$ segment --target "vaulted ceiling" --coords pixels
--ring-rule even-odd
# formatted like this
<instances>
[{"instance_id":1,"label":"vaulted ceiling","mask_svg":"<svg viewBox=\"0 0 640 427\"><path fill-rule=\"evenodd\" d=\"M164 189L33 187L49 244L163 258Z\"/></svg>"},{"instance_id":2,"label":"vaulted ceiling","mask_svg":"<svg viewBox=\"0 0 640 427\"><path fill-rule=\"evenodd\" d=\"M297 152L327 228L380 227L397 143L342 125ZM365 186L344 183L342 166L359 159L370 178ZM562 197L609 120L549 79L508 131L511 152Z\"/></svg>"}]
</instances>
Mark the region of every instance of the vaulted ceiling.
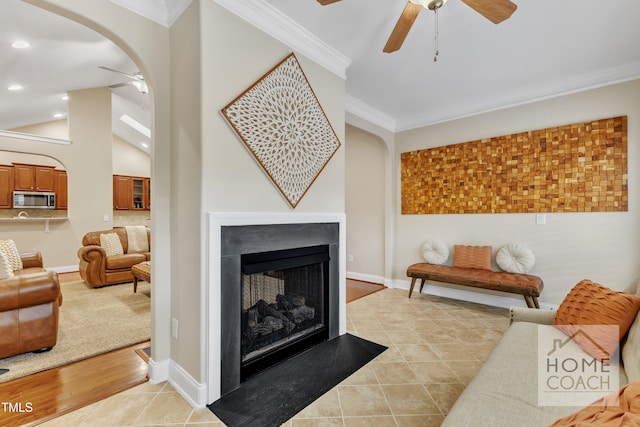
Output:
<instances>
[{"instance_id":1,"label":"vaulted ceiling","mask_svg":"<svg viewBox=\"0 0 640 427\"><path fill-rule=\"evenodd\" d=\"M328 52L330 70L336 58L346 79L346 110L391 131L400 131L622 81L640 78L640 24L640 2L636 0L615 0L604 4L599 0L512 0L518 7L509 20L495 25L459 0L449 0L438 12L438 61L434 62L435 38L435 13L426 9L421 10L401 49L389 55L382 50L408 0L342 0L323 7L315 0L213 0L262 29L279 28L274 37L322 63ZM56 112L65 113L65 104L60 98L66 91L115 84L129 80L124 76L98 68L102 65L130 74L137 71L135 64L115 45L87 28L18 0L3 0L0 29L0 130L51 120ZM117 120L124 112L149 127L149 97L128 85L114 90L114 133L137 145L149 140ZM170 26L193 0L110 0L165 26ZM11 42L26 39L32 45L26 49L11 49ZM20 83L23 90L7 92L7 86ZM324 51L316 56L314 50Z\"/></svg>"}]
</instances>

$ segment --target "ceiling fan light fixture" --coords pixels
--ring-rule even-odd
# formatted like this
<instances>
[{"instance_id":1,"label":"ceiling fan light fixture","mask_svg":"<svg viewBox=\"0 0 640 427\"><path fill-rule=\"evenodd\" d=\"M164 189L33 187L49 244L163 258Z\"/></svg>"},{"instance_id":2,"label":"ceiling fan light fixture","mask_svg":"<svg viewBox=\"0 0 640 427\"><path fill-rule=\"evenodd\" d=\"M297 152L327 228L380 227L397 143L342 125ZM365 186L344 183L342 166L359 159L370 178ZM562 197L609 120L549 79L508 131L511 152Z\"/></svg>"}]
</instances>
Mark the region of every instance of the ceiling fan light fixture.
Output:
<instances>
[{"instance_id":1,"label":"ceiling fan light fixture","mask_svg":"<svg viewBox=\"0 0 640 427\"><path fill-rule=\"evenodd\" d=\"M133 81L131 84L137 88L139 92L140 92L143 94L147 94L148 92L148 88L144 80L139 80L137 81Z\"/></svg>"},{"instance_id":2,"label":"ceiling fan light fixture","mask_svg":"<svg viewBox=\"0 0 640 427\"><path fill-rule=\"evenodd\" d=\"M427 9L432 10L438 9L446 4L447 0L409 0L410 2L415 4L420 5Z\"/></svg>"},{"instance_id":3,"label":"ceiling fan light fixture","mask_svg":"<svg viewBox=\"0 0 640 427\"><path fill-rule=\"evenodd\" d=\"M447 0L433 0L429 1L426 7L430 10L435 10L440 8L446 4Z\"/></svg>"}]
</instances>

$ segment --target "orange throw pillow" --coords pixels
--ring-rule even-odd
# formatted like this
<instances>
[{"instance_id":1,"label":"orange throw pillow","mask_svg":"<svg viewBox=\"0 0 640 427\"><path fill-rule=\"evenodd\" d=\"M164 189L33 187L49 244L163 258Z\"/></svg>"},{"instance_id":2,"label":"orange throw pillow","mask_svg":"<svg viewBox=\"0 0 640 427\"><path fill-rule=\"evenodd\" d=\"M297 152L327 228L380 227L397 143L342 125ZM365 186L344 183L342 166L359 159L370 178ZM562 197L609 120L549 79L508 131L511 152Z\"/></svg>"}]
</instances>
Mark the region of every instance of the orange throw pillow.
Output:
<instances>
[{"instance_id":1,"label":"orange throw pillow","mask_svg":"<svg viewBox=\"0 0 640 427\"><path fill-rule=\"evenodd\" d=\"M609 359L629 329L640 308L640 297L622 292L617 292L589 280L581 280L569 293L558 308L554 318L553 324L567 335L573 338L580 347L596 359ZM617 336L612 336L609 329L604 328L580 328L587 325L615 325L619 327ZM586 334L578 333L582 329Z\"/></svg>"},{"instance_id":2,"label":"orange throw pillow","mask_svg":"<svg viewBox=\"0 0 640 427\"><path fill-rule=\"evenodd\" d=\"M492 246L476 246L454 245L454 267L479 269L492 271L491 260L491 254Z\"/></svg>"}]
</instances>

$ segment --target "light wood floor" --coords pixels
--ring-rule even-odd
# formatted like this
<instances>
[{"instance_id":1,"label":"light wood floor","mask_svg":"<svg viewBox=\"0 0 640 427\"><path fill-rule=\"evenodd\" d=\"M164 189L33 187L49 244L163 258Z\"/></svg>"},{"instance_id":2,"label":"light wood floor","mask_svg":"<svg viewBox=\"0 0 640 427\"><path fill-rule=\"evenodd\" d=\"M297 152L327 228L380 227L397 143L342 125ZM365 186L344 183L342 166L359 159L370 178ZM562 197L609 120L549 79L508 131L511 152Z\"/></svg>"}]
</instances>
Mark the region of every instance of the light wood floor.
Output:
<instances>
[{"instance_id":1,"label":"light wood floor","mask_svg":"<svg viewBox=\"0 0 640 427\"><path fill-rule=\"evenodd\" d=\"M151 344L146 342L64 366L0 384L0 402L9 402L13 404L13 410L4 410L0 405L0 426L30 426L38 424L86 406L147 381L147 365L141 350ZM347 279L347 303L384 288L385 286ZM59 274L60 282L80 280L80 276L76 273ZM22 406L16 408L16 402Z\"/></svg>"}]
</instances>

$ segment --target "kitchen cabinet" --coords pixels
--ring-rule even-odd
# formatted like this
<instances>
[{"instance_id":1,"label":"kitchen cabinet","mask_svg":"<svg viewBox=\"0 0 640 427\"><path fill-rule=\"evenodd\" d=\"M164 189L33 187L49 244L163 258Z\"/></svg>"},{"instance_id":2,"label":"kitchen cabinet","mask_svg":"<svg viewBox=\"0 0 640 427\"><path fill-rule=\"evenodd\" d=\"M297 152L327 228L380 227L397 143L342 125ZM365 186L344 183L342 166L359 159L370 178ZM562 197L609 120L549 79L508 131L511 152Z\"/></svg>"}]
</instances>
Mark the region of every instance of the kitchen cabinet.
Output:
<instances>
[{"instance_id":1,"label":"kitchen cabinet","mask_svg":"<svg viewBox=\"0 0 640 427\"><path fill-rule=\"evenodd\" d=\"M34 165L14 163L14 189L18 191L54 191L54 172L55 168L51 166Z\"/></svg>"},{"instance_id":2,"label":"kitchen cabinet","mask_svg":"<svg viewBox=\"0 0 640 427\"><path fill-rule=\"evenodd\" d=\"M13 208L13 190L14 186L13 181L13 166L4 165L0 165L0 208Z\"/></svg>"},{"instance_id":3,"label":"kitchen cabinet","mask_svg":"<svg viewBox=\"0 0 640 427\"><path fill-rule=\"evenodd\" d=\"M145 177L138 177L118 175L113 175L113 206L114 210L150 210L150 179Z\"/></svg>"},{"instance_id":4,"label":"kitchen cabinet","mask_svg":"<svg viewBox=\"0 0 640 427\"><path fill-rule=\"evenodd\" d=\"M132 188L131 177L125 176L113 175L113 208L116 210L130 210L131 206L132 192Z\"/></svg>"},{"instance_id":5,"label":"kitchen cabinet","mask_svg":"<svg viewBox=\"0 0 640 427\"><path fill-rule=\"evenodd\" d=\"M68 209L68 181L67 174L65 170L59 170L55 169L54 172L54 190L56 194L56 209Z\"/></svg>"}]
</instances>

